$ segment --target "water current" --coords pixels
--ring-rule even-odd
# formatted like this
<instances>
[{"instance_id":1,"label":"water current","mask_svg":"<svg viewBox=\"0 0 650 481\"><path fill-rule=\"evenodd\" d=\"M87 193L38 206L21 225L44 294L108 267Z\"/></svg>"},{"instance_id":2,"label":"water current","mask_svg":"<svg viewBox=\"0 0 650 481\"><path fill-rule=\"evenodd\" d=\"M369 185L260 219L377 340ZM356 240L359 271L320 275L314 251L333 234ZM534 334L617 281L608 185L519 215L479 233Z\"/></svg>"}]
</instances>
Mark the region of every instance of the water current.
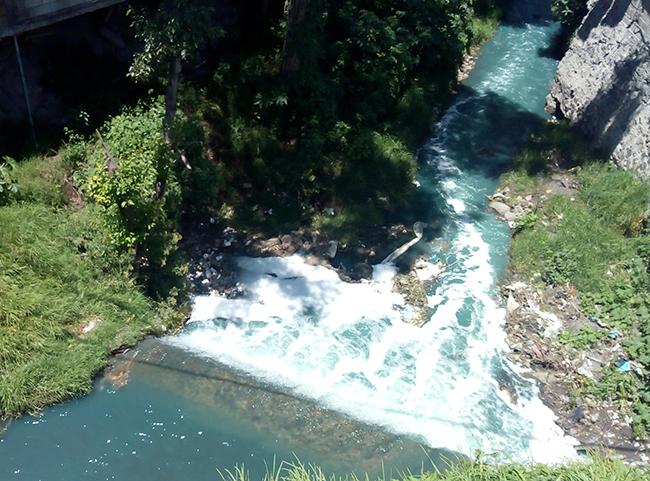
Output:
<instances>
[{"instance_id":1,"label":"water current","mask_svg":"<svg viewBox=\"0 0 650 481\"><path fill-rule=\"evenodd\" d=\"M306 265L301 257L238 259L239 278L248 295L236 301L209 295L196 297L190 324L179 335L146 342L121 357L111 373L97 382L96 389L87 397L47 409L43 416L16 419L0 439L0 480L221 480L218 472L244 462L254 476L261 476L274 460L299 458L338 473L425 468L453 451L471 456L478 449L510 459L554 462L573 455L572 443L553 422L553 415L539 400L536 387L505 359L504 311L495 288L506 267L509 239L508 227L486 210L487 196L495 191L499 176L527 135L543 116L544 100L557 63L545 53L557 28L549 19L546 1L515 0L511 13L492 40L481 51L476 67L420 152L419 188L443 208L436 241L430 243L431 263L443 263L445 271L427 294L432 318L421 328L405 322L410 314L401 295L392 292L393 266L375 265L373 281L347 285L330 269Z\"/></svg>"}]
</instances>

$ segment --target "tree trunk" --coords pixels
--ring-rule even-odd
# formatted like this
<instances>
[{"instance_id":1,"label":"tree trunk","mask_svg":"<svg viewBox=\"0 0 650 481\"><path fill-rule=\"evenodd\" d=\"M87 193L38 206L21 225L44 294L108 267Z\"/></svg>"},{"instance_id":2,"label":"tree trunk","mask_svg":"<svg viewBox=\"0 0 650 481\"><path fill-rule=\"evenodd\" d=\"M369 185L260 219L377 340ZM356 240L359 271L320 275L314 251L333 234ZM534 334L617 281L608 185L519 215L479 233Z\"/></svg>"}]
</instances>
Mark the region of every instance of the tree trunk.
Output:
<instances>
[{"instance_id":1,"label":"tree trunk","mask_svg":"<svg viewBox=\"0 0 650 481\"><path fill-rule=\"evenodd\" d=\"M163 121L163 137L166 143L175 151L177 151L173 143L171 132L177 109L177 101L178 85L182 66L180 56L175 56L170 63L168 82L165 95L165 111ZM183 150L178 153L183 164L188 170L192 169ZM159 195L161 198L164 191L164 182L160 183Z\"/></svg>"},{"instance_id":2,"label":"tree trunk","mask_svg":"<svg viewBox=\"0 0 650 481\"><path fill-rule=\"evenodd\" d=\"M181 60L180 56L175 56L170 63L169 74L165 97L165 112L163 120L163 134L166 142L171 145L171 131L176 113L177 103L178 84L181 71Z\"/></svg>"},{"instance_id":3,"label":"tree trunk","mask_svg":"<svg viewBox=\"0 0 650 481\"><path fill-rule=\"evenodd\" d=\"M301 60L296 46L296 42L299 36L299 29L301 24L304 20L309 6L310 0L287 0L285 4L285 10L287 13L287 22L282 55L281 73L285 74L296 72L301 68Z\"/></svg>"}]
</instances>

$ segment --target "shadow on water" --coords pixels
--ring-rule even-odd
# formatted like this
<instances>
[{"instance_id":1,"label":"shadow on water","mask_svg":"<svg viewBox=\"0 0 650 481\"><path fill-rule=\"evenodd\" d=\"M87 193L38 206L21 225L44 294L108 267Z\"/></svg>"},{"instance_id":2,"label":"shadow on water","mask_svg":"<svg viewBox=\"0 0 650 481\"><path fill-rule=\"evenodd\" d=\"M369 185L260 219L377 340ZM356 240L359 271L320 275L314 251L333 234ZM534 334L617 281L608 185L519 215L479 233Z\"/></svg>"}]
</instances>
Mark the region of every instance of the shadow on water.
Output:
<instances>
[{"instance_id":1,"label":"shadow on water","mask_svg":"<svg viewBox=\"0 0 650 481\"><path fill-rule=\"evenodd\" d=\"M136 352L120 357L115 369L119 371L120 365L127 366L138 385L150 385L173 396L186 399L200 408L200 412L209 411L219 418L232 420L237 426L237 430L257 439L257 444L264 444L264 438L272 438L272 444L279 447L278 455L289 453L306 461L317 460L324 469L341 475L355 472L360 475L364 473L379 474L380 467L395 475L401 470L416 470L433 468L444 469L448 463L462 458L451 451L426 448L418 441L393 434L380 427L366 424L320 406L315 402L295 395L214 361L205 359L154 339L143 342ZM110 371L103 383L110 382Z\"/></svg>"},{"instance_id":2,"label":"shadow on water","mask_svg":"<svg viewBox=\"0 0 650 481\"><path fill-rule=\"evenodd\" d=\"M440 236L448 215L445 209L445 201L441 195L440 183L443 179L438 169L438 163L446 158L453 158L456 166L465 172L482 176L495 181L511 167L513 158L532 132L536 130L544 118L493 92L480 93L464 85L459 92L455 105L456 113L447 125L444 120L435 128L433 139L444 136L444 153L434 141L426 144L419 150L420 178L429 180L416 190L405 207L400 211L398 221L408 225L418 221L426 222L430 226L425 231L424 241L432 240ZM488 212L477 210L473 210L467 214L475 221L479 221ZM426 242L422 242L415 250L416 256L428 252Z\"/></svg>"},{"instance_id":3,"label":"shadow on water","mask_svg":"<svg viewBox=\"0 0 650 481\"><path fill-rule=\"evenodd\" d=\"M542 0L512 0L506 3L508 6L503 8L507 12L501 20L501 25L520 28L524 28L529 25L547 25L553 22L553 17L550 10L550 1Z\"/></svg>"},{"instance_id":4,"label":"shadow on water","mask_svg":"<svg viewBox=\"0 0 650 481\"><path fill-rule=\"evenodd\" d=\"M156 339L147 339L136 348L118 356L89 396L48 408L42 417L17 419L9 428L8 437L22 442L0 442L0 479L35 479L47 479L52 481L121 479L186 481L211 481L220 479L218 470L231 470L237 465L244 465L252 480L262 479L269 468L285 460L315 463L328 473L344 476L354 473L361 477L367 472L372 479L385 474L388 479L399 477L400 473L442 469L463 457L450 451L427 448L418 440L396 435L379 426L372 426L319 406L315 401L310 401L256 380L249 376ZM39 457L38 463L30 462L36 452Z\"/></svg>"}]
</instances>

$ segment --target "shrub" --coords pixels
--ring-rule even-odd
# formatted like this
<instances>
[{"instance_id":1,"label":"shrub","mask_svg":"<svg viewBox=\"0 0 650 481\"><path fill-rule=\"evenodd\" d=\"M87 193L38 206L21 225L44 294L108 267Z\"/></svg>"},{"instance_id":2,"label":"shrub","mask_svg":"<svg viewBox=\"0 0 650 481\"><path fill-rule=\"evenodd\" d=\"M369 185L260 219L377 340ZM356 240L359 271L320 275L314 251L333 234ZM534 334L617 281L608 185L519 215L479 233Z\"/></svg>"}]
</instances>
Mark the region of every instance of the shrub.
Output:
<instances>
[{"instance_id":1,"label":"shrub","mask_svg":"<svg viewBox=\"0 0 650 481\"><path fill-rule=\"evenodd\" d=\"M392 206L399 206L413 189L413 182L417 168L415 156L396 138L389 135L367 130L363 130L355 135L351 135L350 145L343 153L344 160L341 174L338 180L337 193L339 197L356 202L370 200L382 200Z\"/></svg>"},{"instance_id":2,"label":"shrub","mask_svg":"<svg viewBox=\"0 0 650 481\"><path fill-rule=\"evenodd\" d=\"M20 186L19 198L24 201L35 202L57 207L61 206L65 204L65 198L63 190L63 184L67 169L60 155L52 157L36 156L22 160L17 164L14 172L16 180Z\"/></svg>"},{"instance_id":3,"label":"shrub","mask_svg":"<svg viewBox=\"0 0 650 481\"><path fill-rule=\"evenodd\" d=\"M178 229L181 199L181 193L174 167L175 154L162 138L161 129L163 110L159 104L147 107L142 105L114 117L108 121L102 129L102 139L89 147L89 170L85 184L85 190L89 198L102 207L106 221L110 227L112 244L121 250L130 252L134 255L136 272L146 282L153 273L165 268L180 239Z\"/></svg>"},{"instance_id":4,"label":"shrub","mask_svg":"<svg viewBox=\"0 0 650 481\"><path fill-rule=\"evenodd\" d=\"M538 132L531 134L526 145L513 160L513 169L525 171L528 175L534 175L546 172L553 166L566 168L578 166L592 161L598 157L584 136L567 123L546 123L542 125Z\"/></svg>"},{"instance_id":5,"label":"shrub","mask_svg":"<svg viewBox=\"0 0 650 481\"><path fill-rule=\"evenodd\" d=\"M16 165L15 161L11 158L5 156L0 163L0 206L7 204L13 200L18 193L18 184L14 176L14 172Z\"/></svg>"},{"instance_id":6,"label":"shrub","mask_svg":"<svg viewBox=\"0 0 650 481\"><path fill-rule=\"evenodd\" d=\"M186 168L183 164L175 161L174 166L181 191L182 207L183 213L192 216L201 216L205 214L216 206L218 196L223 187L223 176L212 161L205 156L205 134L203 128L198 121L183 114L177 114L178 118L172 134L175 142L183 152L191 169Z\"/></svg>"},{"instance_id":7,"label":"shrub","mask_svg":"<svg viewBox=\"0 0 650 481\"><path fill-rule=\"evenodd\" d=\"M551 7L552 12L564 27L572 33L579 25L587 12L587 0L553 0Z\"/></svg>"}]
</instances>

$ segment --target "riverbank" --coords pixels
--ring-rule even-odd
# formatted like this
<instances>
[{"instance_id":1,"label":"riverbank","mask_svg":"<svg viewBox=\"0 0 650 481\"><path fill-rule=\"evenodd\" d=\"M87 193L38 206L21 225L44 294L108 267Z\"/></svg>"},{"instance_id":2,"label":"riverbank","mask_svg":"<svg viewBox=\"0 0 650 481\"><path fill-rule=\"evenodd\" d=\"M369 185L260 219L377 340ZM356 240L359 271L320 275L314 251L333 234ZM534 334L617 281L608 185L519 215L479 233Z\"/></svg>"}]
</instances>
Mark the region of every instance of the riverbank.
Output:
<instances>
[{"instance_id":1,"label":"riverbank","mask_svg":"<svg viewBox=\"0 0 650 481\"><path fill-rule=\"evenodd\" d=\"M110 233L104 225L96 208L83 204L66 178L66 171L60 157L37 157L21 162L11 173L18 187L16 203L0 207L0 346L0 419L38 411L47 405L85 394L92 389L93 379L106 366L110 353L134 344L148 334L163 334L181 323L187 314L172 303L156 302L145 296L129 276L129 259L110 252L107 239Z\"/></svg>"},{"instance_id":2,"label":"riverbank","mask_svg":"<svg viewBox=\"0 0 650 481\"><path fill-rule=\"evenodd\" d=\"M543 401L552 408L565 432L582 443L579 449L611 451L626 461L645 463L649 461L650 445L648 437L650 400L648 390L648 305L648 262L645 233L650 186L632 175L601 162L595 163L597 156L565 126L549 124L529 142L515 161L515 170L506 175L490 206L511 225L513 238L509 273L501 290L507 310L507 328L510 360L528 369L526 376L537 381Z\"/></svg>"},{"instance_id":3,"label":"riverbank","mask_svg":"<svg viewBox=\"0 0 650 481\"><path fill-rule=\"evenodd\" d=\"M481 458L474 462L458 463L441 472L413 473L402 475L401 481L541 481L545 480L568 481L639 481L647 479L648 473L647 469L625 465L618 461L607 458L596 457L590 462L572 463L560 466L507 464L494 465ZM266 479L283 479L289 481L325 481L331 478L317 466L302 463L294 460L274 466ZM222 473L223 481L252 481L243 465ZM381 481L390 481L384 477ZM360 478L352 477L354 481Z\"/></svg>"}]
</instances>

